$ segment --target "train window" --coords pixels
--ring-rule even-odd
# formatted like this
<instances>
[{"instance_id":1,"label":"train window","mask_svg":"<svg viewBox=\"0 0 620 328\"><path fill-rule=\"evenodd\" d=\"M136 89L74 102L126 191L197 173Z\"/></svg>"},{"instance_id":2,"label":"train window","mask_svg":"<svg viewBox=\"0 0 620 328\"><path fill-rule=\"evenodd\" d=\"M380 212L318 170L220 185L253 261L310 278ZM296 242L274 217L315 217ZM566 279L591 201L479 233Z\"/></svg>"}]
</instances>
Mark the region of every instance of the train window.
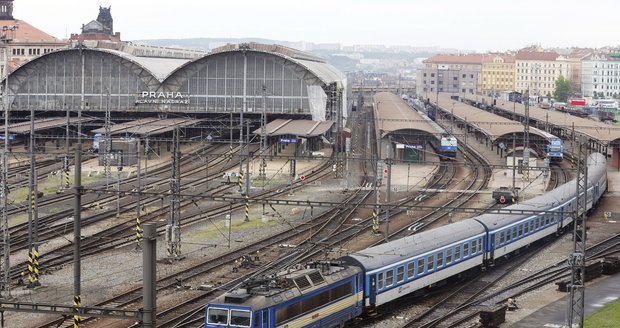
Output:
<instances>
[{"instance_id":1,"label":"train window","mask_svg":"<svg viewBox=\"0 0 620 328\"><path fill-rule=\"evenodd\" d=\"M464 245L463 243L463 258L465 258L469 256L469 243L465 243Z\"/></svg>"},{"instance_id":2,"label":"train window","mask_svg":"<svg viewBox=\"0 0 620 328\"><path fill-rule=\"evenodd\" d=\"M437 262L436 260L437 264L437 268L440 268L443 264L443 251L441 251L437 253Z\"/></svg>"},{"instance_id":3,"label":"train window","mask_svg":"<svg viewBox=\"0 0 620 328\"><path fill-rule=\"evenodd\" d=\"M477 253L477 240L473 240L471 246L471 254L474 255Z\"/></svg>"},{"instance_id":4,"label":"train window","mask_svg":"<svg viewBox=\"0 0 620 328\"><path fill-rule=\"evenodd\" d=\"M523 225L519 225L518 228L518 237L522 237L523 235Z\"/></svg>"},{"instance_id":5,"label":"train window","mask_svg":"<svg viewBox=\"0 0 620 328\"><path fill-rule=\"evenodd\" d=\"M549 216L547 215L546 214L545 219L544 223L545 221L545 226L548 226L550 222Z\"/></svg>"},{"instance_id":6,"label":"train window","mask_svg":"<svg viewBox=\"0 0 620 328\"><path fill-rule=\"evenodd\" d=\"M529 221L529 231L530 229L533 233L534 229L534 223L533 221Z\"/></svg>"},{"instance_id":7,"label":"train window","mask_svg":"<svg viewBox=\"0 0 620 328\"><path fill-rule=\"evenodd\" d=\"M518 235L517 232L517 228L516 226L512 228L512 237L513 239L517 239Z\"/></svg>"},{"instance_id":8,"label":"train window","mask_svg":"<svg viewBox=\"0 0 620 328\"><path fill-rule=\"evenodd\" d=\"M386 287L391 286L393 283L394 277L394 273L392 269L386 271Z\"/></svg>"},{"instance_id":9,"label":"train window","mask_svg":"<svg viewBox=\"0 0 620 328\"><path fill-rule=\"evenodd\" d=\"M498 244L499 246L501 242L500 240L501 236L501 232L499 232L495 234L495 243L496 247Z\"/></svg>"},{"instance_id":10,"label":"train window","mask_svg":"<svg viewBox=\"0 0 620 328\"><path fill-rule=\"evenodd\" d=\"M511 231L513 230L509 229L506 232L505 230L506 238L505 236L506 243L510 242L511 238Z\"/></svg>"},{"instance_id":11,"label":"train window","mask_svg":"<svg viewBox=\"0 0 620 328\"><path fill-rule=\"evenodd\" d=\"M498 231L499 239L499 243L500 245L504 243L505 239L505 232L503 231L499 232Z\"/></svg>"},{"instance_id":12,"label":"train window","mask_svg":"<svg viewBox=\"0 0 620 328\"><path fill-rule=\"evenodd\" d=\"M413 278L415 274L414 269L415 271L415 262L413 261L407 264L407 276L409 279Z\"/></svg>"},{"instance_id":13,"label":"train window","mask_svg":"<svg viewBox=\"0 0 620 328\"><path fill-rule=\"evenodd\" d=\"M268 323L268 311L263 311L262 316L262 323L263 327L267 327Z\"/></svg>"},{"instance_id":14,"label":"train window","mask_svg":"<svg viewBox=\"0 0 620 328\"><path fill-rule=\"evenodd\" d=\"M460 259L461 255L461 246L459 245L455 247L454 256L455 254L455 261L458 261Z\"/></svg>"},{"instance_id":15,"label":"train window","mask_svg":"<svg viewBox=\"0 0 620 328\"><path fill-rule=\"evenodd\" d=\"M324 291L319 294L310 297L276 310L276 326L299 315L313 311L320 307L352 294L353 287L352 283L349 282Z\"/></svg>"},{"instance_id":16,"label":"train window","mask_svg":"<svg viewBox=\"0 0 620 328\"><path fill-rule=\"evenodd\" d=\"M450 264L452 261L452 250L451 248L446 250L446 264Z\"/></svg>"},{"instance_id":17,"label":"train window","mask_svg":"<svg viewBox=\"0 0 620 328\"><path fill-rule=\"evenodd\" d=\"M429 255L427 258L427 272L430 271L432 271L434 268L434 255Z\"/></svg>"},{"instance_id":18,"label":"train window","mask_svg":"<svg viewBox=\"0 0 620 328\"><path fill-rule=\"evenodd\" d=\"M397 282L402 282L404 279L404 266L401 266L397 267Z\"/></svg>"},{"instance_id":19,"label":"train window","mask_svg":"<svg viewBox=\"0 0 620 328\"><path fill-rule=\"evenodd\" d=\"M378 273L377 278L377 288L378 290L383 289L384 285L384 280L383 282L384 276L385 275L381 272L382 273Z\"/></svg>"},{"instance_id":20,"label":"train window","mask_svg":"<svg viewBox=\"0 0 620 328\"><path fill-rule=\"evenodd\" d=\"M244 327L250 327L251 319L251 315L250 311L238 310L231 310L231 314L230 323L231 326Z\"/></svg>"},{"instance_id":21,"label":"train window","mask_svg":"<svg viewBox=\"0 0 620 328\"><path fill-rule=\"evenodd\" d=\"M207 313L207 323L211 324L222 325L227 325L228 323L228 310L226 309L214 308L208 308Z\"/></svg>"},{"instance_id":22,"label":"train window","mask_svg":"<svg viewBox=\"0 0 620 328\"><path fill-rule=\"evenodd\" d=\"M425 261L424 258L420 258L422 259L419 259L417 263L418 263L417 268L417 274L418 276L423 274L424 272Z\"/></svg>"}]
</instances>

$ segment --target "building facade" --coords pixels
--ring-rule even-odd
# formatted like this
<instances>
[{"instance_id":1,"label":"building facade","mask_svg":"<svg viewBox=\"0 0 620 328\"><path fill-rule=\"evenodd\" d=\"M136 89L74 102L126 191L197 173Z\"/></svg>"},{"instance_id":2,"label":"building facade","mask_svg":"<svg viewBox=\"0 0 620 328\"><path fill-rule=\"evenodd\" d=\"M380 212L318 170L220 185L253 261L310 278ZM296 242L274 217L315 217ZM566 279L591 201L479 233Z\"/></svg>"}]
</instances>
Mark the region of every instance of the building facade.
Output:
<instances>
[{"instance_id":1,"label":"building facade","mask_svg":"<svg viewBox=\"0 0 620 328\"><path fill-rule=\"evenodd\" d=\"M437 55L429 58L423 62L424 67L418 70L416 85L418 93L434 93L471 94L479 92L480 86L479 79L482 69L482 55L474 54L476 55Z\"/></svg>"},{"instance_id":2,"label":"building facade","mask_svg":"<svg viewBox=\"0 0 620 328\"><path fill-rule=\"evenodd\" d=\"M584 96L615 98L620 97L620 51L611 51L609 52L599 52L591 54L582 60L581 87Z\"/></svg>"},{"instance_id":3,"label":"building facade","mask_svg":"<svg viewBox=\"0 0 620 328\"><path fill-rule=\"evenodd\" d=\"M481 91L486 94L502 91L510 91L514 90L515 74L515 56L507 55L485 55L482 60L481 81Z\"/></svg>"},{"instance_id":4,"label":"building facade","mask_svg":"<svg viewBox=\"0 0 620 328\"><path fill-rule=\"evenodd\" d=\"M567 58L562 57L555 52L527 51L522 50L517 53L515 57L515 90L521 93L528 91L531 96L552 96L555 90L555 82L561 76L569 79L572 73L571 68L571 64Z\"/></svg>"}]
</instances>

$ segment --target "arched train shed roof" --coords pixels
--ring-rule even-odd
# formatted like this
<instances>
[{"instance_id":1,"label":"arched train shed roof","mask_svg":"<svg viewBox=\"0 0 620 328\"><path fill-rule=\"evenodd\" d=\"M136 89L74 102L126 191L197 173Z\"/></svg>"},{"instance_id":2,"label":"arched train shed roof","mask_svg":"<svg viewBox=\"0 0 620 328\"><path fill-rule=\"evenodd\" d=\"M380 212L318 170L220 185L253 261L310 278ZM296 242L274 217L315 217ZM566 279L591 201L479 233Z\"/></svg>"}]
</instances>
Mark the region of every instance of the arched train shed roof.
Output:
<instances>
[{"instance_id":1,"label":"arched train shed roof","mask_svg":"<svg viewBox=\"0 0 620 328\"><path fill-rule=\"evenodd\" d=\"M212 58L228 54L245 53L253 53L276 57L282 65L291 69L309 85L317 85L326 86L335 83L339 88L343 88L346 84L346 76L340 71L321 58L311 54L277 45L268 45L251 43L249 44L233 44L215 49L209 54L186 63L170 74L165 83L170 90L176 90L176 86L182 85L180 80L185 80L193 76L193 72L197 71L196 66L200 67L204 65Z\"/></svg>"},{"instance_id":2,"label":"arched train shed roof","mask_svg":"<svg viewBox=\"0 0 620 328\"><path fill-rule=\"evenodd\" d=\"M439 131L426 119L419 114L416 110L412 108L399 96L388 92L380 92L375 94L374 99L374 103L376 123L376 128L382 130L381 138L393 132L401 130L416 130L424 132L434 136L440 136L443 131Z\"/></svg>"},{"instance_id":3,"label":"arched train shed roof","mask_svg":"<svg viewBox=\"0 0 620 328\"><path fill-rule=\"evenodd\" d=\"M457 119L461 121L466 121L468 125L472 126L485 135L493 142L499 138L507 136L516 133L524 133L524 125L519 122L511 120L450 98L449 96L439 95L438 99L440 108L445 112L450 113ZM548 140L553 135L530 126L529 133ZM430 97L431 104L436 102L436 98Z\"/></svg>"},{"instance_id":4,"label":"arched train shed roof","mask_svg":"<svg viewBox=\"0 0 620 328\"><path fill-rule=\"evenodd\" d=\"M228 49L213 52L193 60L170 58L140 57L116 50L99 48L79 48L61 49L53 51L31 60L15 70L10 77L19 79L13 81L19 81L20 76L31 74L38 68L46 64L46 58L52 56L83 53L87 56L93 53L105 53L122 59L143 70L145 74L149 75L162 86L169 84L178 85L178 81L165 81L169 79L177 79L181 76L186 78L193 76L191 72L182 72L186 69L193 69L192 64L207 61L214 56L219 56L231 53L248 51L270 55L281 58L284 65L290 67L309 84L315 85L319 84L324 85L335 83L342 88L346 83L346 76L333 66L327 63L322 59L313 55L296 50L274 45L249 44L250 48L239 45L230 45ZM159 84L154 90L159 89Z\"/></svg>"}]
</instances>

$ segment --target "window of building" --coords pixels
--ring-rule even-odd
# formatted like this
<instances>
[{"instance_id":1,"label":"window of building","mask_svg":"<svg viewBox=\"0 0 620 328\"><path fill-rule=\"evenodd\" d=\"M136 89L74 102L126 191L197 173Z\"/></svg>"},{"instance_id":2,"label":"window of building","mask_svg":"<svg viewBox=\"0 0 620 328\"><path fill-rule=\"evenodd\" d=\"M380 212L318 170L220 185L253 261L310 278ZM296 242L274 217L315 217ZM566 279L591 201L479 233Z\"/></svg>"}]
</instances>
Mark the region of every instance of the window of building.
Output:
<instances>
[{"instance_id":1,"label":"window of building","mask_svg":"<svg viewBox=\"0 0 620 328\"><path fill-rule=\"evenodd\" d=\"M466 78L466 74L462 74L462 78Z\"/></svg>"},{"instance_id":2,"label":"window of building","mask_svg":"<svg viewBox=\"0 0 620 328\"><path fill-rule=\"evenodd\" d=\"M430 77L431 75L431 77L435 77L435 73L431 73Z\"/></svg>"},{"instance_id":3,"label":"window of building","mask_svg":"<svg viewBox=\"0 0 620 328\"><path fill-rule=\"evenodd\" d=\"M427 75L427 73L423 73L423 77L426 77Z\"/></svg>"}]
</instances>

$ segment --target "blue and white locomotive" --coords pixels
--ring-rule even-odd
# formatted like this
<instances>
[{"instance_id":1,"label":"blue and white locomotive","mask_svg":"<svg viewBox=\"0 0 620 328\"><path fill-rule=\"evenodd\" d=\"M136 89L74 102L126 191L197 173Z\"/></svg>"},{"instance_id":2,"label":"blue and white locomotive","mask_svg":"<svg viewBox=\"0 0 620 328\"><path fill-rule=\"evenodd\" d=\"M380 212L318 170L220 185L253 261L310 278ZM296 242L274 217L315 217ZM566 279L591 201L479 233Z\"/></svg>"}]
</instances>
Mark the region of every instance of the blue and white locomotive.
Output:
<instances>
[{"instance_id":1,"label":"blue and white locomotive","mask_svg":"<svg viewBox=\"0 0 620 328\"><path fill-rule=\"evenodd\" d=\"M242 287L225 294L206 306L205 327L217 328L226 327L342 327L347 321L404 296L459 275L465 274L522 248L547 236L557 233L573 222L573 211L576 205L576 180L572 180L548 193L506 208L513 210L540 210L540 214L485 214L369 248L349 255L332 262L320 262L306 267L293 269L247 283ZM607 188L606 159L604 155L596 153L589 156L586 211L594 206Z\"/></svg>"},{"instance_id":2,"label":"blue and white locomotive","mask_svg":"<svg viewBox=\"0 0 620 328\"><path fill-rule=\"evenodd\" d=\"M544 152L546 157L550 160L555 162L562 161L563 157L564 147L562 139L552 134L542 130L534 128L531 128L538 134L543 136L549 142L545 145Z\"/></svg>"}]
</instances>

